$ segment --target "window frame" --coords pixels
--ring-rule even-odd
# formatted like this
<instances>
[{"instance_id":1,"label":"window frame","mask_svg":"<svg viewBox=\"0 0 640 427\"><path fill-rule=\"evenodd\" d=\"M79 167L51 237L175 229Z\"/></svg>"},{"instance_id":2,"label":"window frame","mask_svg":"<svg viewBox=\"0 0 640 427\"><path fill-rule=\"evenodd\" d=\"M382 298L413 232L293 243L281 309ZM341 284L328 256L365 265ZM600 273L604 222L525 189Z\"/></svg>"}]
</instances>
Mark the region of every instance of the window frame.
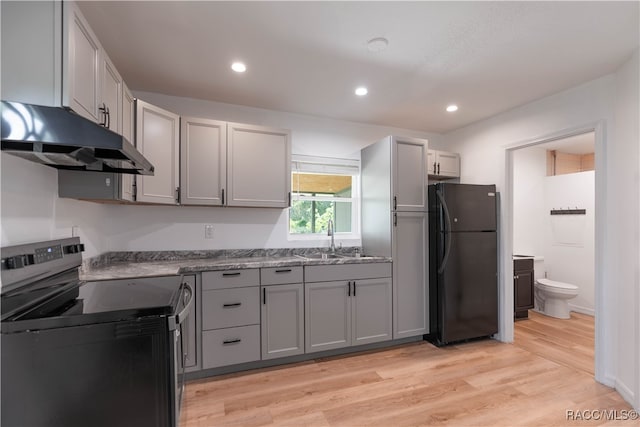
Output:
<instances>
[{"instance_id":1,"label":"window frame","mask_svg":"<svg viewBox=\"0 0 640 427\"><path fill-rule=\"evenodd\" d=\"M360 172L360 160L350 159L300 155L292 155L290 180L292 190L291 194L292 206L294 201L314 201L351 202L351 232L335 232L334 241L358 240L361 238L360 229ZM297 172L334 175L344 175L352 177L351 197L303 196L294 191L293 174ZM287 211L287 240L292 241L330 240L326 230L314 233L292 233L290 227L290 215L291 207Z\"/></svg>"}]
</instances>

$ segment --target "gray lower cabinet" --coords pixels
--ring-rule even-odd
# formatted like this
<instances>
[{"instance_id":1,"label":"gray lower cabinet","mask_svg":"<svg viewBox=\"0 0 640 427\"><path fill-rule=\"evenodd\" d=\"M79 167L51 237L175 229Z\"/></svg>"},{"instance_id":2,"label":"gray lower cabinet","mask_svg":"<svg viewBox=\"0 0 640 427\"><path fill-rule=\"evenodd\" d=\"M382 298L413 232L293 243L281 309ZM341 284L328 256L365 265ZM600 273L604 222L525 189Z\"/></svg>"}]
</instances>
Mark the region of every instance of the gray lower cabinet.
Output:
<instances>
[{"instance_id":1,"label":"gray lower cabinet","mask_svg":"<svg viewBox=\"0 0 640 427\"><path fill-rule=\"evenodd\" d=\"M305 283L305 349L307 353L346 347L351 345L351 308L349 291L350 281L334 281L332 282Z\"/></svg>"},{"instance_id":2,"label":"gray lower cabinet","mask_svg":"<svg viewBox=\"0 0 640 427\"><path fill-rule=\"evenodd\" d=\"M305 348L307 353L383 341L392 339L392 277L358 278L369 275L373 272L382 276L391 276L391 264L386 264L370 264L371 269L366 269L364 264L357 265L321 266L309 267L309 274L305 273L305 277L312 280L324 277L333 277L337 274L341 274L347 279L310 283L305 283Z\"/></svg>"},{"instance_id":3,"label":"gray lower cabinet","mask_svg":"<svg viewBox=\"0 0 640 427\"><path fill-rule=\"evenodd\" d=\"M302 283L262 286L261 320L262 356L263 360L296 355L304 353L304 288Z\"/></svg>"},{"instance_id":4,"label":"gray lower cabinet","mask_svg":"<svg viewBox=\"0 0 640 427\"><path fill-rule=\"evenodd\" d=\"M202 368L206 369L260 360L260 302L259 271L255 269L236 270L202 273Z\"/></svg>"}]
</instances>

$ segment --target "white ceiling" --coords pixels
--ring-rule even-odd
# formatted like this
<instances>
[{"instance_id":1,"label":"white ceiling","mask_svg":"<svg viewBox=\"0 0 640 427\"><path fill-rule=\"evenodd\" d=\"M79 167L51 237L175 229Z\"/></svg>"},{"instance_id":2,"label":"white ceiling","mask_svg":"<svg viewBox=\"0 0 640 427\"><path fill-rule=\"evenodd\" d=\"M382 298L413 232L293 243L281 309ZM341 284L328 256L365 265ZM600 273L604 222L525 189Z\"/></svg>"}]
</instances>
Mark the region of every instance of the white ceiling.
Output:
<instances>
[{"instance_id":1,"label":"white ceiling","mask_svg":"<svg viewBox=\"0 0 640 427\"><path fill-rule=\"evenodd\" d=\"M81 3L81 9L131 89L384 125L435 132L446 132L609 73L625 62L639 45L639 2L202 2L106 1ZM370 52L365 43L376 36L389 39L389 47L381 52ZM249 69L243 75L230 71L231 61L242 59ZM354 95L356 85L367 85L370 94L361 98ZM453 114L444 112L449 103L458 103L460 110Z\"/></svg>"}]
</instances>

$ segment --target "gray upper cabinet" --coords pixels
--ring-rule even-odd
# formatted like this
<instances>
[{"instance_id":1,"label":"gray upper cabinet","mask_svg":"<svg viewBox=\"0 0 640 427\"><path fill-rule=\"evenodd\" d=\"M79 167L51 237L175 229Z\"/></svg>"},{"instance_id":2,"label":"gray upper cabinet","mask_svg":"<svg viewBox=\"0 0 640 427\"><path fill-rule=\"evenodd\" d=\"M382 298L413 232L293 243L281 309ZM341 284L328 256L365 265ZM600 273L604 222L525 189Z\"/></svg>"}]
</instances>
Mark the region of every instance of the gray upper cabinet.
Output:
<instances>
[{"instance_id":1,"label":"gray upper cabinet","mask_svg":"<svg viewBox=\"0 0 640 427\"><path fill-rule=\"evenodd\" d=\"M109 129L119 134L122 134L123 91L124 83L122 78L117 70L105 52L103 51L101 59L101 92L102 106L104 113L104 126Z\"/></svg>"},{"instance_id":2,"label":"gray upper cabinet","mask_svg":"<svg viewBox=\"0 0 640 427\"><path fill-rule=\"evenodd\" d=\"M199 205L220 206L224 204L224 193L226 185L226 132L227 126L226 122L205 119L181 117L181 169L180 189L181 193L180 202L186 205Z\"/></svg>"},{"instance_id":3,"label":"gray upper cabinet","mask_svg":"<svg viewBox=\"0 0 640 427\"><path fill-rule=\"evenodd\" d=\"M287 208L290 203L290 174L291 140L290 131L265 127L232 123L228 123L228 146L227 177L228 194L227 206L234 206Z\"/></svg>"},{"instance_id":4,"label":"gray upper cabinet","mask_svg":"<svg viewBox=\"0 0 640 427\"><path fill-rule=\"evenodd\" d=\"M460 174L460 155L457 153L435 150L429 150L428 153L428 161L427 159L429 177L433 179L442 179L459 178Z\"/></svg>"},{"instance_id":5,"label":"gray upper cabinet","mask_svg":"<svg viewBox=\"0 0 640 427\"><path fill-rule=\"evenodd\" d=\"M392 140L392 181L393 191L392 210L401 211L426 211L427 202L426 199L426 192L424 187L427 182L427 172L426 168L427 160L427 142L421 139L411 138L390 137Z\"/></svg>"},{"instance_id":6,"label":"gray upper cabinet","mask_svg":"<svg viewBox=\"0 0 640 427\"><path fill-rule=\"evenodd\" d=\"M63 83L62 101L63 105L68 106L79 114L98 123L104 123L104 112L100 110L101 104L101 78L102 48L97 38L74 2L65 2L63 6L63 65L62 69Z\"/></svg>"},{"instance_id":7,"label":"gray upper cabinet","mask_svg":"<svg viewBox=\"0 0 640 427\"><path fill-rule=\"evenodd\" d=\"M428 234L427 213L413 212L397 212L396 217L392 242L393 250L393 283L394 325L393 338L397 339L424 334L428 333L428 299L427 284L428 280L427 263Z\"/></svg>"},{"instance_id":8,"label":"gray upper cabinet","mask_svg":"<svg viewBox=\"0 0 640 427\"><path fill-rule=\"evenodd\" d=\"M262 286L262 293L261 316L262 356L263 360L296 355L304 353L304 288L302 283L289 284Z\"/></svg>"},{"instance_id":9,"label":"gray upper cabinet","mask_svg":"<svg viewBox=\"0 0 640 427\"><path fill-rule=\"evenodd\" d=\"M137 176L137 201L162 204L177 204L179 200L178 176L179 170L179 116L175 114L140 100L136 100L136 145L138 150L155 166L154 176Z\"/></svg>"}]
</instances>

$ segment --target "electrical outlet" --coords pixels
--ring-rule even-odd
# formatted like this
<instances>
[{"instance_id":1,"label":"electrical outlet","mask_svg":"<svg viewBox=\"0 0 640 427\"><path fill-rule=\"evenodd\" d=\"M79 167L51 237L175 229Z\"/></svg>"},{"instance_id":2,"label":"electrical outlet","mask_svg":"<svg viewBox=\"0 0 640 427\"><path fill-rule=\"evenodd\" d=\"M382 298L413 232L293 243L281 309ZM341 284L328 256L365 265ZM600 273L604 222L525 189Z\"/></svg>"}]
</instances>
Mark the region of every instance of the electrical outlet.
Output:
<instances>
[{"instance_id":1,"label":"electrical outlet","mask_svg":"<svg viewBox=\"0 0 640 427\"><path fill-rule=\"evenodd\" d=\"M213 231L214 233L213 225L209 224L206 224L205 227L205 239L213 239Z\"/></svg>"}]
</instances>

